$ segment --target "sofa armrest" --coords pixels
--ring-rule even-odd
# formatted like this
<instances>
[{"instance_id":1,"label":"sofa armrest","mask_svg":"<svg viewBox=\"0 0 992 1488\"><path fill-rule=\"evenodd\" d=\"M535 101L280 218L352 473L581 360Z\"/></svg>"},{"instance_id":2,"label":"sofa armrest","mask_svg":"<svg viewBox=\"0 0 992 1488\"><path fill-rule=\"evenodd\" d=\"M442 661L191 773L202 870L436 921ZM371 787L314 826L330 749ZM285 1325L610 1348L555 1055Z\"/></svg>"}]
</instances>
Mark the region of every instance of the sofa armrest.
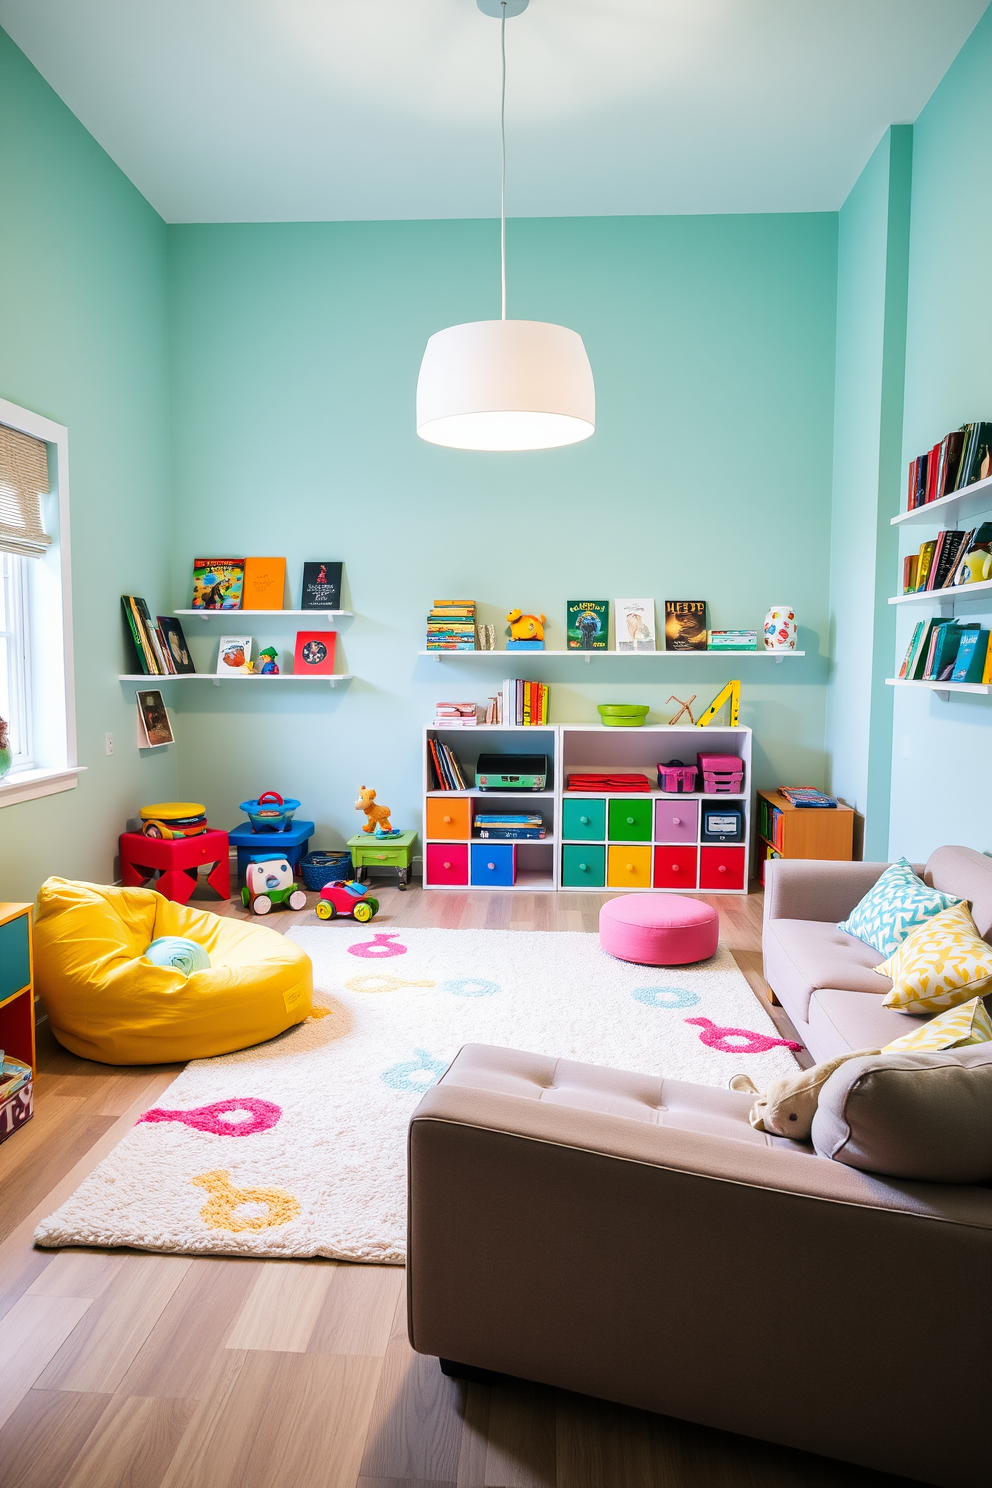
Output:
<instances>
[{"instance_id":1,"label":"sofa armrest","mask_svg":"<svg viewBox=\"0 0 992 1488\"><path fill-rule=\"evenodd\" d=\"M409 1127L409 1336L416 1351L946 1484L946 1442L935 1444L911 1391L879 1390L877 1381L898 1378L925 1338L929 1370L949 1370L966 1394L966 1408L984 1419L985 1359L992 1312L986 1281L992 1258L992 1191L974 1188L888 1182L815 1156L578 1108L506 1091L459 1083L459 1061L420 1104ZM926 1254L928 1276L951 1276L975 1313L948 1306L944 1288L911 1283L893 1256ZM963 1447L985 1471L984 1427ZM856 1346L859 1327L871 1337L870 1350Z\"/></svg>"},{"instance_id":2,"label":"sofa armrest","mask_svg":"<svg viewBox=\"0 0 992 1488\"><path fill-rule=\"evenodd\" d=\"M836 922L846 918L889 865L885 863L794 859L768 860L765 870L764 918Z\"/></svg>"}]
</instances>

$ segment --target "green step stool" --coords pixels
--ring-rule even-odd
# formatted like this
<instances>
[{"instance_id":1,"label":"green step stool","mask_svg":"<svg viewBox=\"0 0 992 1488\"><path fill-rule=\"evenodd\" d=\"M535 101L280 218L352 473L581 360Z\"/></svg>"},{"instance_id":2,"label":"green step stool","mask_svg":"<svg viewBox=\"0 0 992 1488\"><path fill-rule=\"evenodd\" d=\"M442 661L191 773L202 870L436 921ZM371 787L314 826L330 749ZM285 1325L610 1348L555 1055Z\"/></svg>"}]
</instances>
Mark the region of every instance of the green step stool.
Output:
<instances>
[{"instance_id":1,"label":"green step stool","mask_svg":"<svg viewBox=\"0 0 992 1488\"><path fill-rule=\"evenodd\" d=\"M377 872L383 869L395 868L398 873L398 886L401 891L405 890L409 881L411 865L418 833L411 831L402 831L398 836L377 838L372 834L359 833L348 840L347 846L350 850L356 879L364 882L370 869Z\"/></svg>"}]
</instances>

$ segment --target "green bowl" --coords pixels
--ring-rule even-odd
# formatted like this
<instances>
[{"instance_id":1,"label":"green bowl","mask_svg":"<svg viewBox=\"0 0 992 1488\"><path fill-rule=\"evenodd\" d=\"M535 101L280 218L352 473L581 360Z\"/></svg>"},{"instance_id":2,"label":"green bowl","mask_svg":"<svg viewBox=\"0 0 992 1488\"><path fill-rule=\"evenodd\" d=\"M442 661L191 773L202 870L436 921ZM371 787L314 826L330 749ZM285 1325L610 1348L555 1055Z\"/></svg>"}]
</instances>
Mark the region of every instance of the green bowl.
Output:
<instances>
[{"instance_id":1,"label":"green bowl","mask_svg":"<svg viewBox=\"0 0 992 1488\"><path fill-rule=\"evenodd\" d=\"M627 727L637 727L643 725L647 715L650 710L648 705L598 705L598 711L604 726Z\"/></svg>"}]
</instances>

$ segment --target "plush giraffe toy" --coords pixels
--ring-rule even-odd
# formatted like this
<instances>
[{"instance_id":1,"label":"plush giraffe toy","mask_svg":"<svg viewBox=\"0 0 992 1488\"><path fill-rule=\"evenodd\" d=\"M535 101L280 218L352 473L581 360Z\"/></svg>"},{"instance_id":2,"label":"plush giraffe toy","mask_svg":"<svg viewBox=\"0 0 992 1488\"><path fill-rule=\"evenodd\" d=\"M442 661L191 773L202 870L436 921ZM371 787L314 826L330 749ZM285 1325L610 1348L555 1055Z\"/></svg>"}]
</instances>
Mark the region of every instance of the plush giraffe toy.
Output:
<instances>
[{"instance_id":1,"label":"plush giraffe toy","mask_svg":"<svg viewBox=\"0 0 992 1488\"><path fill-rule=\"evenodd\" d=\"M366 816L366 823L361 830L365 833L370 834L374 833L379 836L394 835L390 820L390 810L387 806L375 804L376 791L361 785L359 789L359 798L355 804L355 809L364 812Z\"/></svg>"}]
</instances>

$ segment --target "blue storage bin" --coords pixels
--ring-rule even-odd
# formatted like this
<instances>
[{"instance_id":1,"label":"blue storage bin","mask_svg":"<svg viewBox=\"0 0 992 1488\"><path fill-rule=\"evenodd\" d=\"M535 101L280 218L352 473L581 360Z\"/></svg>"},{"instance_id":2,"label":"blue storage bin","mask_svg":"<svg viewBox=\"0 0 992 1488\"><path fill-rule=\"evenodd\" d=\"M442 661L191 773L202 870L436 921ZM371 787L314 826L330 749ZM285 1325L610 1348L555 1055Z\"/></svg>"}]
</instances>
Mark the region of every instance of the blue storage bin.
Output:
<instances>
[{"instance_id":1,"label":"blue storage bin","mask_svg":"<svg viewBox=\"0 0 992 1488\"><path fill-rule=\"evenodd\" d=\"M470 883L474 886L506 886L514 884L516 875L516 843L472 842L471 847Z\"/></svg>"}]
</instances>

